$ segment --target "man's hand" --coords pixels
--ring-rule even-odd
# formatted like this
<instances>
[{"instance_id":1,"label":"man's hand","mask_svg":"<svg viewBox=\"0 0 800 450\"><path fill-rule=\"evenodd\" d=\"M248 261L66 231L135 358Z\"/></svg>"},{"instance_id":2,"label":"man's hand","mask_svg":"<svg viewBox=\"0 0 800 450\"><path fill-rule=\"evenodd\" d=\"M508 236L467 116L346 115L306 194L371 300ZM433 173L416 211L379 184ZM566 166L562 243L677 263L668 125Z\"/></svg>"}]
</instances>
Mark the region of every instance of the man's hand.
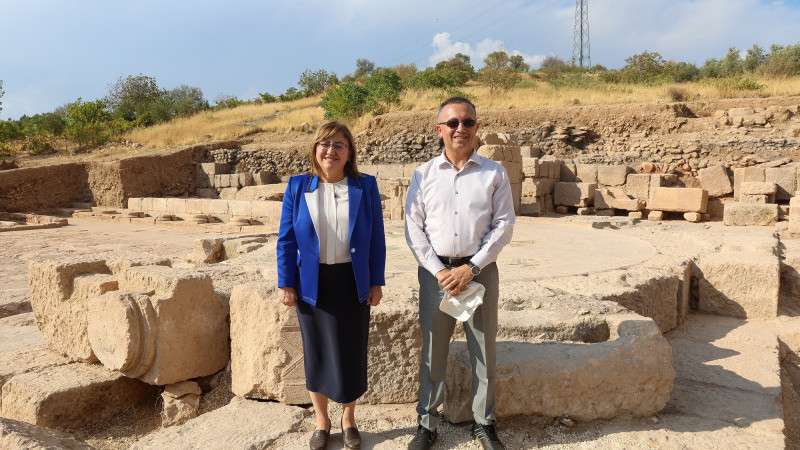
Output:
<instances>
[{"instance_id":1,"label":"man's hand","mask_svg":"<svg viewBox=\"0 0 800 450\"><path fill-rule=\"evenodd\" d=\"M440 284L442 285L445 291L449 292L451 296L457 296L473 278L469 265L465 264L452 269L444 269L440 271L435 275Z\"/></svg>"},{"instance_id":2,"label":"man's hand","mask_svg":"<svg viewBox=\"0 0 800 450\"><path fill-rule=\"evenodd\" d=\"M279 287L279 299L284 305L289 306L295 306L297 302L297 294L295 289L290 287Z\"/></svg>"},{"instance_id":3,"label":"man's hand","mask_svg":"<svg viewBox=\"0 0 800 450\"><path fill-rule=\"evenodd\" d=\"M382 286L370 286L370 293L368 299L366 300L366 304L372 306L377 306L380 302L382 298Z\"/></svg>"}]
</instances>

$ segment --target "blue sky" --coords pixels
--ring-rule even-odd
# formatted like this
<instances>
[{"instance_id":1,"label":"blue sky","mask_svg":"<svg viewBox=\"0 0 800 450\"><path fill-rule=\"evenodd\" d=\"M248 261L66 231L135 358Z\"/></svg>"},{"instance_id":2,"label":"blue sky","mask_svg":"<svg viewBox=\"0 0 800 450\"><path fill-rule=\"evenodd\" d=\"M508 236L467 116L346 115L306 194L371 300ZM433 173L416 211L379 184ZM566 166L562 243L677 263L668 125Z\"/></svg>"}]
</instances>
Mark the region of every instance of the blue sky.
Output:
<instances>
[{"instance_id":1,"label":"blue sky","mask_svg":"<svg viewBox=\"0 0 800 450\"><path fill-rule=\"evenodd\" d=\"M47 112L76 99L93 100L105 96L109 86L122 76L143 74L155 78L160 86L170 89L183 84L199 87L211 103L221 94L252 100L262 91L277 95L295 85L303 71L324 69L341 77L354 71L356 59L367 58L381 68L413 62L421 69L461 52L471 56L474 67L479 68L485 55L501 48L524 57L534 69L549 54L568 60L572 57L575 0L343 0L337 1L303 0L256 1L252 0L139 0L0 0L0 75L4 92L0 120ZM625 64L625 58L646 51L656 51L667 59L703 64L709 58L722 58L731 46L744 50L756 43L767 49L773 43L785 45L800 43L800 0L589 0L591 63L617 69Z\"/></svg>"}]
</instances>

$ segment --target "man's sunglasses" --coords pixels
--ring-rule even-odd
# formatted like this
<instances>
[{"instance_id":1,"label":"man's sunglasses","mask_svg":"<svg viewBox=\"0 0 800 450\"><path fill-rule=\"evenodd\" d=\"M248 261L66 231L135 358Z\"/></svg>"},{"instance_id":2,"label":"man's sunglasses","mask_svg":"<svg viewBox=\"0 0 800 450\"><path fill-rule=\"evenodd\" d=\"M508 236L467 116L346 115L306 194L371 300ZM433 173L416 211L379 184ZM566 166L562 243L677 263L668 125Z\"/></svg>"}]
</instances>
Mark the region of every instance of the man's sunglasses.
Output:
<instances>
[{"instance_id":1,"label":"man's sunglasses","mask_svg":"<svg viewBox=\"0 0 800 450\"><path fill-rule=\"evenodd\" d=\"M438 122L437 125L445 125L452 129L458 128L459 124L463 124L464 128L470 128L474 127L478 122L474 119L468 118L461 121L457 119L453 118L445 122Z\"/></svg>"}]
</instances>

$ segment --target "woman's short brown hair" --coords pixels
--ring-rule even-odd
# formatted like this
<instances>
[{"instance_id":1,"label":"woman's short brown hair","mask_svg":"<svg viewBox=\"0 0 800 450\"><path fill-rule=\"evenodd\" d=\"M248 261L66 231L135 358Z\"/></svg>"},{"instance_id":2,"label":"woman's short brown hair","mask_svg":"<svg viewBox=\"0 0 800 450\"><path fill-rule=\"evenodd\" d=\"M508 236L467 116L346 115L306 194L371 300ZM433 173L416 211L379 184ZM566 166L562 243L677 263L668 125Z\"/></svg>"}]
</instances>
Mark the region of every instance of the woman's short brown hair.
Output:
<instances>
[{"instance_id":1,"label":"woman's short brown hair","mask_svg":"<svg viewBox=\"0 0 800 450\"><path fill-rule=\"evenodd\" d=\"M336 134L341 132L347 141L349 150L348 155L348 159L344 169L346 174L352 177L359 177L360 173L357 167L357 156L355 144L352 134L346 125L340 123L335 121L331 121L324 124L319 127L314 138L314 142L311 146L309 154L312 168L312 175L319 175L321 170L316 158L316 148L318 143L329 139Z\"/></svg>"}]
</instances>

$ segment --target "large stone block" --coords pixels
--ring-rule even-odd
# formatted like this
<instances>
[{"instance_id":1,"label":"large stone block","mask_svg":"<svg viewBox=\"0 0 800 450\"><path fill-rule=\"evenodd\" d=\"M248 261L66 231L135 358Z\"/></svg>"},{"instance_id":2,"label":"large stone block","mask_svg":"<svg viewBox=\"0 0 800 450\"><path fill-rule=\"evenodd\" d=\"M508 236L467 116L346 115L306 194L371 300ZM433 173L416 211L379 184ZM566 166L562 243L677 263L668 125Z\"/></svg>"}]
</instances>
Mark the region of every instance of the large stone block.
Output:
<instances>
[{"instance_id":1,"label":"large stone block","mask_svg":"<svg viewBox=\"0 0 800 450\"><path fill-rule=\"evenodd\" d=\"M638 199L629 197L622 188L600 188L595 190L594 203L596 209L615 209L629 211L640 211L644 209L644 202Z\"/></svg>"},{"instance_id":2,"label":"large stone block","mask_svg":"<svg viewBox=\"0 0 800 450\"><path fill-rule=\"evenodd\" d=\"M558 181L560 177L561 169L562 162L557 159L548 157L544 157L539 160L539 170L537 174L536 173L536 178L547 179Z\"/></svg>"},{"instance_id":3,"label":"large stone block","mask_svg":"<svg viewBox=\"0 0 800 450\"><path fill-rule=\"evenodd\" d=\"M265 283L250 283L234 287L231 296L231 356L232 390L238 396L257 399L279 400L284 403L298 404L309 403L309 398L305 386L302 342L294 308L288 308L272 297L277 295L274 287ZM401 308L373 308L370 324L370 339L368 355L368 390L358 401L366 403L404 403L415 401L418 384L419 352L421 341L417 315Z\"/></svg>"},{"instance_id":4,"label":"large stone block","mask_svg":"<svg viewBox=\"0 0 800 450\"><path fill-rule=\"evenodd\" d=\"M698 170L698 178L700 181L700 187L708 192L709 197L719 197L733 193L733 188L726 168L720 165L715 165L707 168Z\"/></svg>"},{"instance_id":5,"label":"large stone block","mask_svg":"<svg viewBox=\"0 0 800 450\"><path fill-rule=\"evenodd\" d=\"M226 163L200 163L199 166L201 171L209 175L226 174L230 171L230 164Z\"/></svg>"},{"instance_id":6,"label":"large stone block","mask_svg":"<svg viewBox=\"0 0 800 450\"><path fill-rule=\"evenodd\" d=\"M787 201L794 196L795 192L797 189L797 177L798 173L796 165L788 167L766 168L765 171L765 181L768 182L775 183L777 187L775 200L779 202Z\"/></svg>"},{"instance_id":7,"label":"large stone block","mask_svg":"<svg viewBox=\"0 0 800 450\"><path fill-rule=\"evenodd\" d=\"M591 206L594 202L595 191L597 186L593 183L565 182L560 182L555 185L554 192L554 201L556 205L566 206L585 207Z\"/></svg>"},{"instance_id":8,"label":"large stone block","mask_svg":"<svg viewBox=\"0 0 800 450\"><path fill-rule=\"evenodd\" d=\"M282 201L287 185L286 183L280 183L276 184L270 184L244 187L236 192L235 200L259 200Z\"/></svg>"},{"instance_id":9,"label":"large stone block","mask_svg":"<svg viewBox=\"0 0 800 450\"><path fill-rule=\"evenodd\" d=\"M650 191L651 195L648 204L648 208L652 210L675 212L694 212L705 213L707 208L708 195L705 190L698 188L674 188L656 187Z\"/></svg>"},{"instance_id":10,"label":"large stone block","mask_svg":"<svg viewBox=\"0 0 800 450\"><path fill-rule=\"evenodd\" d=\"M522 163L523 177L527 178L531 178L535 177L538 170L539 158L534 158L522 157Z\"/></svg>"},{"instance_id":11,"label":"large stone block","mask_svg":"<svg viewBox=\"0 0 800 450\"><path fill-rule=\"evenodd\" d=\"M561 165L561 169L560 176L559 180L565 182L575 182L577 174L576 167L574 163L566 163L566 162Z\"/></svg>"},{"instance_id":12,"label":"large stone block","mask_svg":"<svg viewBox=\"0 0 800 450\"><path fill-rule=\"evenodd\" d=\"M794 197L790 200L789 217L789 232L795 234L800 234L800 197Z\"/></svg>"},{"instance_id":13,"label":"large stone block","mask_svg":"<svg viewBox=\"0 0 800 450\"><path fill-rule=\"evenodd\" d=\"M740 195L740 187L742 182L766 182L765 173L765 169L762 167L747 167L745 168L736 168L733 170L734 174L734 198L739 201Z\"/></svg>"},{"instance_id":14,"label":"large stone block","mask_svg":"<svg viewBox=\"0 0 800 450\"><path fill-rule=\"evenodd\" d=\"M86 335L87 320L86 315L87 305L91 295L102 291L107 284L101 282L96 289L91 285L95 275L112 273L104 261L93 257L78 258L72 257L42 261L32 261L28 267L28 277L31 306L36 317L37 324L48 347L52 350L77 361L97 361Z\"/></svg>"},{"instance_id":15,"label":"large stone block","mask_svg":"<svg viewBox=\"0 0 800 450\"><path fill-rule=\"evenodd\" d=\"M504 146L509 145L516 145L517 143L516 136L512 134L508 133L483 133L478 136L481 146L488 145L500 145Z\"/></svg>"},{"instance_id":16,"label":"large stone block","mask_svg":"<svg viewBox=\"0 0 800 450\"><path fill-rule=\"evenodd\" d=\"M95 364L77 363L51 367L14 376L2 386L2 404L0 411L4 417L50 428L62 428L77 429L108 418L157 395L158 389Z\"/></svg>"},{"instance_id":17,"label":"large stone block","mask_svg":"<svg viewBox=\"0 0 800 450\"><path fill-rule=\"evenodd\" d=\"M512 162L504 161L500 163L505 169L507 173L511 184L515 184L521 183L523 175L522 168L522 164L519 162Z\"/></svg>"},{"instance_id":18,"label":"large stone block","mask_svg":"<svg viewBox=\"0 0 800 450\"><path fill-rule=\"evenodd\" d=\"M214 292L210 277L191 271L159 266L144 266L129 269L120 275L120 291L113 291L91 300L88 307L88 338L98 359L108 368L155 385L164 385L214 373L225 367L229 358L229 343L228 306Z\"/></svg>"},{"instance_id":19,"label":"large stone block","mask_svg":"<svg viewBox=\"0 0 800 450\"><path fill-rule=\"evenodd\" d=\"M698 280L698 311L740 318L757 319L773 318L777 317L780 285L780 262L778 257L766 252L740 251L707 254L701 257L695 262L695 269Z\"/></svg>"},{"instance_id":20,"label":"large stone block","mask_svg":"<svg viewBox=\"0 0 800 450\"><path fill-rule=\"evenodd\" d=\"M557 180L551 179L544 179L541 178L537 179L527 179L523 180L521 188L522 192L522 198L531 198L541 197L553 193L556 185L558 184Z\"/></svg>"},{"instance_id":21,"label":"large stone block","mask_svg":"<svg viewBox=\"0 0 800 450\"><path fill-rule=\"evenodd\" d=\"M597 166L598 180L598 185L607 186L623 186L626 182L627 175L631 172L631 168L624 165L617 165L609 166L607 165Z\"/></svg>"},{"instance_id":22,"label":"large stone block","mask_svg":"<svg viewBox=\"0 0 800 450\"><path fill-rule=\"evenodd\" d=\"M402 164L381 164L377 166L377 178L385 179L398 178L404 178L404 168Z\"/></svg>"},{"instance_id":23,"label":"large stone block","mask_svg":"<svg viewBox=\"0 0 800 450\"><path fill-rule=\"evenodd\" d=\"M65 450L90 450L94 448L77 440L71 435L65 432L54 430L15 420L0 417L0 448L7 449L44 450L54 449Z\"/></svg>"},{"instance_id":24,"label":"large stone block","mask_svg":"<svg viewBox=\"0 0 800 450\"><path fill-rule=\"evenodd\" d=\"M576 181L579 181L587 183L592 183L596 184L598 181L598 166L590 164L576 164Z\"/></svg>"},{"instance_id":25,"label":"large stone block","mask_svg":"<svg viewBox=\"0 0 800 450\"><path fill-rule=\"evenodd\" d=\"M629 317L628 321L607 317L610 335L607 341L588 344L559 342L532 343L524 342L497 342L496 371L497 406L494 412L498 418L520 415L567 416L582 421L608 419L625 414L640 417L652 416L662 410L669 399L675 378L671 348L653 321L641 317L637 320ZM444 413L450 421L458 423L473 420L470 397L471 365L466 343L461 340L451 343L446 380L446 397Z\"/></svg>"},{"instance_id":26,"label":"large stone block","mask_svg":"<svg viewBox=\"0 0 800 450\"><path fill-rule=\"evenodd\" d=\"M626 194L632 197L646 202L649 197L649 191L651 179L651 174L629 174L627 177L624 189Z\"/></svg>"},{"instance_id":27,"label":"large stone block","mask_svg":"<svg viewBox=\"0 0 800 450\"><path fill-rule=\"evenodd\" d=\"M777 204L765 204L749 203L733 202L724 204L724 209L723 224L730 226L772 226L779 220L779 208Z\"/></svg>"},{"instance_id":28,"label":"large stone block","mask_svg":"<svg viewBox=\"0 0 800 450\"><path fill-rule=\"evenodd\" d=\"M477 151L479 155L498 162L506 161L505 145L499 144L484 144L479 147Z\"/></svg>"},{"instance_id":29,"label":"large stone block","mask_svg":"<svg viewBox=\"0 0 800 450\"><path fill-rule=\"evenodd\" d=\"M675 274L652 270L633 270L635 271L613 272L597 275L598 279L608 277L614 279L607 282L606 286L616 285L610 293L599 296L603 301L613 301L641 315L652 319L663 333L676 328L679 322L681 278Z\"/></svg>"}]
</instances>

